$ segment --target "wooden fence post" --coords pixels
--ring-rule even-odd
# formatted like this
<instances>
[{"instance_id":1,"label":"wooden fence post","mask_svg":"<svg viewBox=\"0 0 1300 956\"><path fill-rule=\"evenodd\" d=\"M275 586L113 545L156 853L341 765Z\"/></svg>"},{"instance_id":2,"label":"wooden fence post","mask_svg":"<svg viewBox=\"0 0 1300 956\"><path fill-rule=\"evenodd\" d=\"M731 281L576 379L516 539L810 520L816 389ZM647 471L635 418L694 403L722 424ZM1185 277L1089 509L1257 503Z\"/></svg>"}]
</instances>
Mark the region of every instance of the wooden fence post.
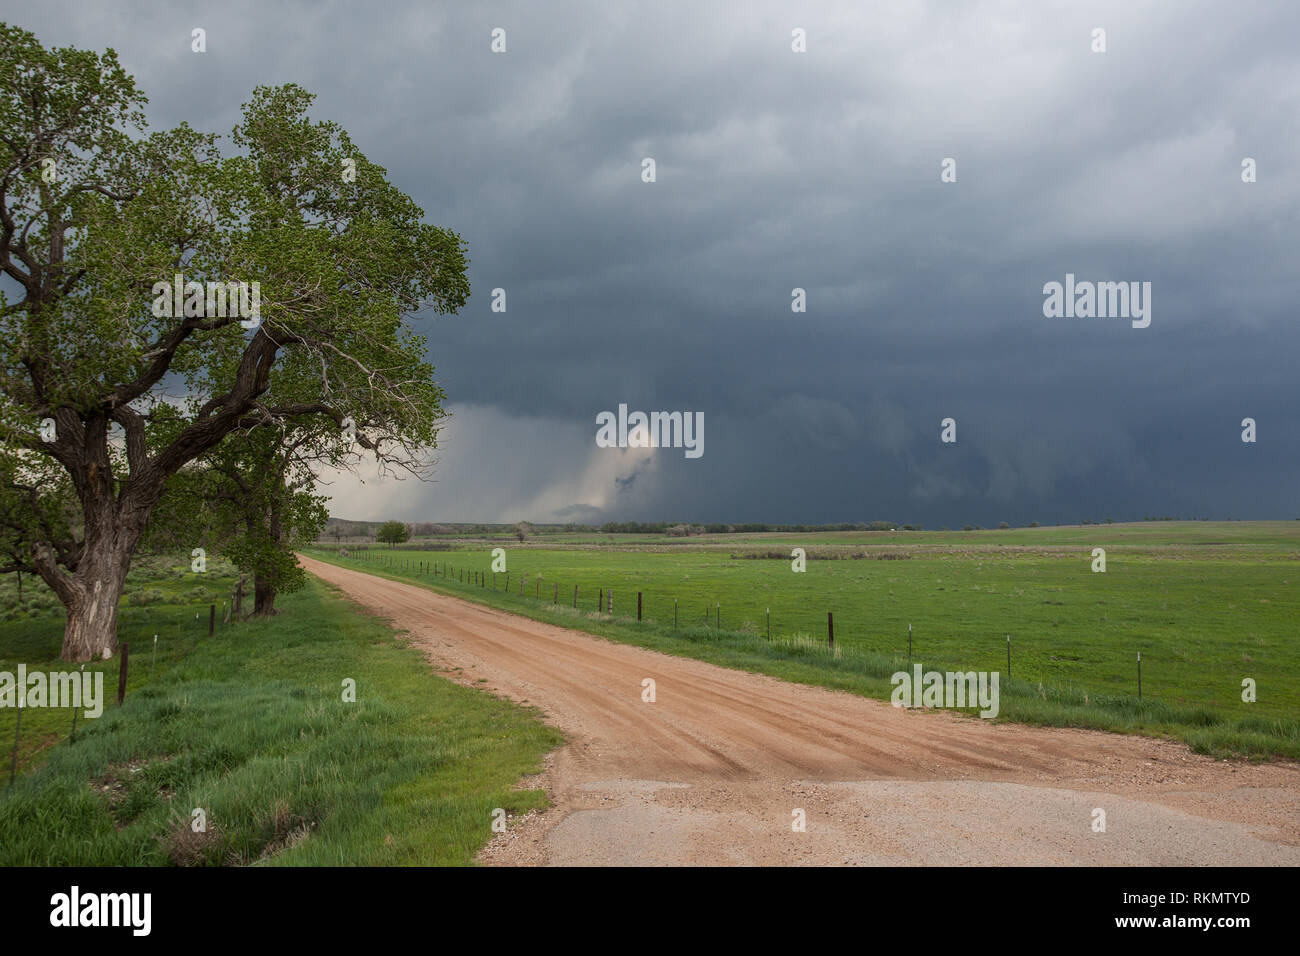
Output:
<instances>
[{"instance_id":1,"label":"wooden fence post","mask_svg":"<svg viewBox=\"0 0 1300 956\"><path fill-rule=\"evenodd\" d=\"M123 703L126 690L126 686L128 671L129 644L124 642L120 646L120 664L118 690L117 698L119 705Z\"/></svg>"},{"instance_id":2,"label":"wooden fence post","mask_svg":"<svg viewBox=\"0 0 1300 956\"><path fill-rule=\"evenodd\" d=\"M21 719L26 688L22 687L18 689L18 708L16 719L15 735L12 755L11 760L11 766L8 786L12 787L15 778L17 753L21 724Z\"/></svg>"}]
</instances>

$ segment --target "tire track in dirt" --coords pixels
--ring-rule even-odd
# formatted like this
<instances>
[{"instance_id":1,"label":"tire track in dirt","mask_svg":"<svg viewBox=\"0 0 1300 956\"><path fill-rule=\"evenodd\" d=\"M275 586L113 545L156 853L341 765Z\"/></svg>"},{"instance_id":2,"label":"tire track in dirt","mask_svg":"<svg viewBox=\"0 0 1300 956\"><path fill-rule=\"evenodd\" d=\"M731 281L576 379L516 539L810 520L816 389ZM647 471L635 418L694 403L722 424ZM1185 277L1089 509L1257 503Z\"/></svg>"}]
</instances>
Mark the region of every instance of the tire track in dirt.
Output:
<instances>
[{"instance_id":1,"label":"tire track in dirt","mask_svg":"<svg viewBox=\"0 0 1300 956\"><path fill-rule=\"evenodd\" d=\"M650 651L502 612L422 588L299 556L306 569L407 632L439 673L535 707L570 738L531 785L547 789L554 808L515 822L480 854L489 864L761 864L1300 865L1300 765L1290 761L1256 764L1202 758L1176 742L1088 731L1000 724L938 712L906 711L886 703ZM656 680L657 702L641 702L641 680ZM1093 809L1106 810L1107 832L1092 832ZM790 828L796 808L806 815L806 832Z\"/></svg>"}]
</instances>

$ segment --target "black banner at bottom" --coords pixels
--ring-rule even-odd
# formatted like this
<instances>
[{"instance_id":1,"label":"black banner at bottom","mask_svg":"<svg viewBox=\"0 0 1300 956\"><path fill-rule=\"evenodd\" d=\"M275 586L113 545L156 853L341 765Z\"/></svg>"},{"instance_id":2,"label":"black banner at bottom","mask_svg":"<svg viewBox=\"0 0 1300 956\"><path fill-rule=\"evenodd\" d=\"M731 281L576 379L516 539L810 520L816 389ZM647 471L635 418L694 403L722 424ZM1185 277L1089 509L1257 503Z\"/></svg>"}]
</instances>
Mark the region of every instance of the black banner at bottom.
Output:
<instances>
[{"instance_id":1,"label":"black banner at bottom","mask_svg":"<svg viewBox=\"0 0 1300 956\"><path fill-rule=\"evenodd\" d=\"M440 946L465 933L486 934L485 943L516 935L537 940L567 931L587 934L605 928L634 935L669 932L728 941L776 932L852 932L865 940L922 943L928 935L943 946L1042 931L1057 939L1168 938L1182 947L1195 939L1228 946L1259 930L1274 934L1285 931L1293 872L1285 869L1170 868L1126 869L1027 868L863 869L494 869L303 869L257 867L242 869L0 869L2 923L7 940L46 933L88 941L191 943L208 931L247 944L373 942L396 932Z\"/></svg>"}]
</instances>

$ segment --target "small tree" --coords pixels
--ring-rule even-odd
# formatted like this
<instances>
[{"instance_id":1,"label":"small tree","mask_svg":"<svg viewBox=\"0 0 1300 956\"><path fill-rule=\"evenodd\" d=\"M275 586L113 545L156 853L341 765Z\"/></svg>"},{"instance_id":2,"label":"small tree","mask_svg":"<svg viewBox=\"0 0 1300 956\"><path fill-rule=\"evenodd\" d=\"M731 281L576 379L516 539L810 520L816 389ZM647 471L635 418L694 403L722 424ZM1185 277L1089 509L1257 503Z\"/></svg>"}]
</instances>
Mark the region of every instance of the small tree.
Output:
<instances>
[{"instance_id":1,"label":"small tree","mask_svg":"<svg viewBox=\"0 0 1300 956\"><path fill-rule=\"evenodd\" d=\"M390 520L383 523L379 528L376 535L378 542L387 543L391 546L406 542L409 538L409 529L405 524L399 521Z\"/></svg>"},{"instance_id":2,"label":"small tree","mask_svg":"<svg viewBox=\"0 0 1300 956\"><path fill-rule=\"evenodd\" d=\"M514 533L518 540L521 544L525 542L529 536L532 530L531 525L527 522L519 522L514 529Z\"/></svg>"},{"instance_id":3,"label":"small tree","mask_svg":"<svg viewBox=\"0 0 1300 956\"><path fill-rule=\"evenodd\" d=\"M274 615L277 593L297 591L305 584L306 574L297 562L295 551L315 539L328 519L327 498L314 492L313 465L337 460L310 431L284 432L277 428L262 426L230 436L207 460L207 502L215 511L218 523L234 530L220 549L235 565L253 572L256 616Z\"/></svg>"},{"instance_id":4,"label":"small tree","mask_svg":"<svg viewBox=\"0 0 1300 956\"><path fill-rule=\"evenodd\" d=\"M320 536L328 517L325 496L314 493L314 467L338 464L340 458L331 439L302 428L287 430L264 425L236 432L200 460L183 469L168 482L167 491L152 513L145 540L156 549L174 548L176 541L193 537L229 560L241 572L234 603L241 603L245 577L252 575L257 616L274 615L276 594L296 591L305 584L306 574L297 562L295 552Z\"/></svg>"}]
</instances>

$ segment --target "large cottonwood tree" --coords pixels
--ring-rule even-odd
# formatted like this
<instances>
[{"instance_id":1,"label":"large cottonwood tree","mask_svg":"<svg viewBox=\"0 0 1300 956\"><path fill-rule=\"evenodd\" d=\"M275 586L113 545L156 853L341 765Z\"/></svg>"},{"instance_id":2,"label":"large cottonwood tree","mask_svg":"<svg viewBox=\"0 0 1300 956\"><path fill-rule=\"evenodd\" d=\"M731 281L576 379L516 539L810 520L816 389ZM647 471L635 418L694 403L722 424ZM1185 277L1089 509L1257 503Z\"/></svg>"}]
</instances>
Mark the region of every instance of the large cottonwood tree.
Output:
<instances>
[{"instance_id":1,"label":"large cottonwood tree","mask_svg":"<svg viewBox=\"0 0 1300 956\"><path fill-rule=\"evenodd\" d=\"M111 655L116 649L116 613L133 553L169 479L243 426L306 415L325 416L341 427L351 418L381 461L417 469L435 440L443 396L424 357L424 340L403 322L418 310L456 311L469 296L464 245L455 233L423 223L421 210L358 151L338 125L308 119L312 95L295 85L255 89L225 152L218 137L188 127L147 134L142 111L146 100L111 52L45 48L28 32L0 23L0 272L0 432L0 554L8 556L2 569L37 572L67 607L63 657L73 661ZM200 298L176 316L159 314L154 286L180 273L186 281L260 283L260 320L252 330Z\"/></svg>"}]
</instances>

